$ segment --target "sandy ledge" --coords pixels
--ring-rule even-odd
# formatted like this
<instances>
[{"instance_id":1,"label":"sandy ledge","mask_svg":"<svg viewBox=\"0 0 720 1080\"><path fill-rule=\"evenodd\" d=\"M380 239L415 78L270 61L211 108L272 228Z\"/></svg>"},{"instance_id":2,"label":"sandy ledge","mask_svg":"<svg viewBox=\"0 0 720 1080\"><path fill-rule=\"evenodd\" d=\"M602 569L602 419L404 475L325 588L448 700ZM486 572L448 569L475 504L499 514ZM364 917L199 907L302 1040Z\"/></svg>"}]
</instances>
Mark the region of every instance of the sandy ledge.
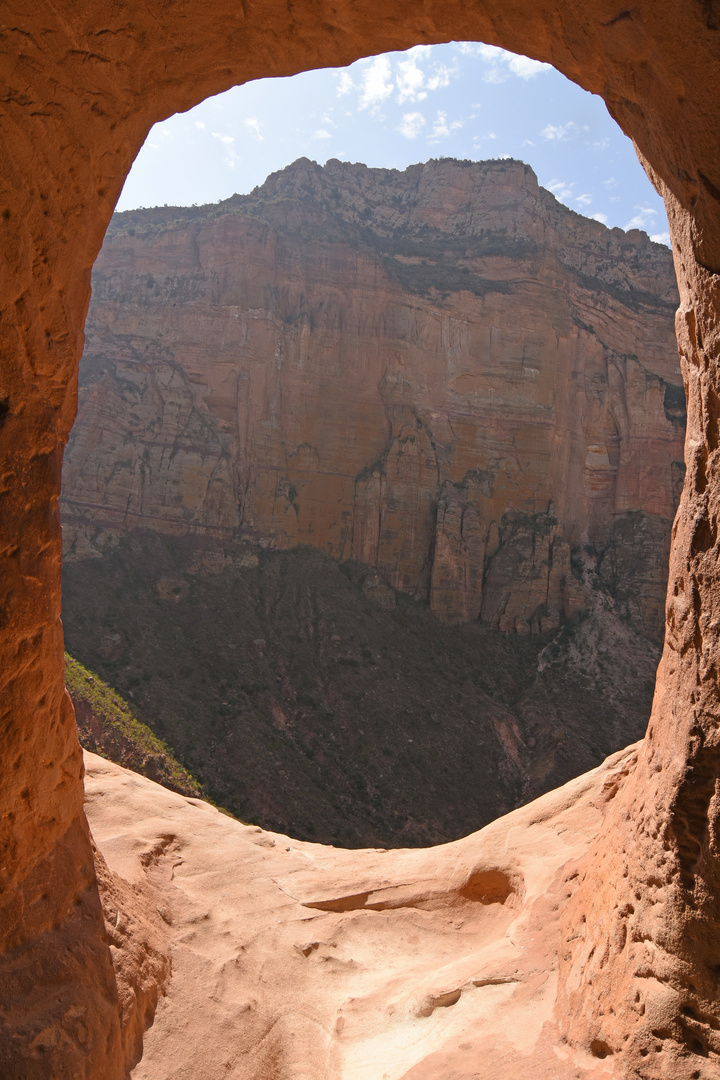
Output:
<instances>
[{"instance_id":1,"label":"sandy ledge","mask_svg":"<svg viewBox=\"0 0 720 1080\"><path fill-rule=\"evenodd\" d=\"M445 1080L592 1080L617 1076L611 1057L603 1061L561 1042L554 1019L561 912L573 886L574 862L586 851L602 820L603 810L636 760L636 747L628 747L597 768L460 841L430 849L342 850L297 841L234 821L200 800L183 797L91 753L85 753L86 812L96 841L110 868L133 886L126 894L148 896L162 918L172 957L172 976L145 1041L143 1058L132 1073L133 1080Z\"/></svg>"}]
</instances>

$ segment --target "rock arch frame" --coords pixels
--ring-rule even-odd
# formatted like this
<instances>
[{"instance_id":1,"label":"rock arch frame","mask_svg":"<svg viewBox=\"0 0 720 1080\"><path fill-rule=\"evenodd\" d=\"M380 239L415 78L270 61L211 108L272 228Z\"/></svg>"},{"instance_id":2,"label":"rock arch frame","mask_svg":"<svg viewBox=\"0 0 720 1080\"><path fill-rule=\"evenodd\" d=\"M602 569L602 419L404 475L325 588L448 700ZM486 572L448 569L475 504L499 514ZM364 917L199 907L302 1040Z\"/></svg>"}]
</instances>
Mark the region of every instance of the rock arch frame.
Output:
<instances>
[{"instance_id":1,"label":"rock arch frame","mask_svg":"<svg viewBox=\"0 0 720 1080\"><path fill-rule=\"evenodd\" d=\"M637 0L630 8L615 0L427 0L421 6L408 0L310 0L282 5L274 0L117 0L102 10L87 0L40 0L22 13L6 0L1 23L3 155L0 159L0 345L0 591L1 721L0 858L0 1013L6 1026L0 1058L6 1076L122 1077L137 1051L152 992L121 1031L122 1010L103 927L90 839L82 811L82 764L63 681L60 611L60 533L57 508L62 450L74 417L76 376L92 266L126 174L153 123L242 81L351 62L362 55L453 39L487 41L550 63L589 91L600 94L635 147L667 206L681 298L676 327L688 397L687 478L673 533L666 636L650 727L637 768L612 800L595 847L570 876L559 1008L569 1041L614 1054L620 1075L678 1078L702 1076L703 1058L720 1053L718 998L720 963L720 584L716 584L720 501L720 134L720 5L717 0ZM47 1026L50 986L55 1020Z\"/></svg>"}]
</instances>

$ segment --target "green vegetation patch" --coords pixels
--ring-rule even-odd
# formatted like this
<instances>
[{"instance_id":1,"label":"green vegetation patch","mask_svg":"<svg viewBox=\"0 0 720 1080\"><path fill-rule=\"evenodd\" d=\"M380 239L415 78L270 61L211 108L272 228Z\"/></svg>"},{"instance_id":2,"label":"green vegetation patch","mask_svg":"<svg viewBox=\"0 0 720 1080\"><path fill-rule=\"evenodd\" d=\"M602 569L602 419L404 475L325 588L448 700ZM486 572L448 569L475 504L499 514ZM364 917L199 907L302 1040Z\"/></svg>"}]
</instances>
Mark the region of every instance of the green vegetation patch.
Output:
<instances>
[{"instance_id":1,"label":"green vegetation patch","mask_svg":"<svg viewBox=\"0 0 720 1080\"><path fill-rule=\"evenodd\" d=\"M75 707L79 738L83 748L142 774L176 792L193 797L201 797L203 793L200 785L194 778L174 757L167 745L161 740L136 716L128 702L98 676L91 672L65 652L65 682Z\"/></svg>"}]
</instances>

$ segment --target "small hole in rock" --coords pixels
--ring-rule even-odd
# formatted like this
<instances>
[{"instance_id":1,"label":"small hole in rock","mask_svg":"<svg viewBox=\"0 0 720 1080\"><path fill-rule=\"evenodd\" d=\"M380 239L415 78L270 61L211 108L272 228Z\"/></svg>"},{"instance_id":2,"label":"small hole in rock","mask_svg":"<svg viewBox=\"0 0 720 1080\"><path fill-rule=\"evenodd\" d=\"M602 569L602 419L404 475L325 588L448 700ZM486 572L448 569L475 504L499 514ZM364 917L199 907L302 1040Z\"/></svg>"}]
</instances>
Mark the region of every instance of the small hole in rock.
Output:
<instances>
[{"instance_id":1,"label":"small hole in rock","mask_svg":"<svg viewBox=\"0 0 720 1080\"><path fill-rule=\"evenodd\" d=\"M715 540L714 531L711 524L707 519L703 518L697 523L692 542L692 549L694 553L700 553L708 550L714 546Z\"/></svg>"},{"instance_id":2,"label":"small hole in rock","mask_svg":"<svg viewBox=\"0 0 720 1080\"><path fill-rule=\"evenodd\" d=\"M506 874L497 870L488 870L472 874L463 888L459 891L459 895L464 899L488 905L497 903L502 904L515 892L512 882Z\"/></svg>"},{"instance_id":3,"label":"small hole in rock","mask_svg":"<svg viewBox=\"0 0 720 1080\"><path fill-rule=\"evenodd\" d=\"M697 470L695 480L695 486L696 490L700 495L704 492L707 486L707 471L706 467L707 455L705 452L698 460L697 465Z\"/></svg>"}]
</instances>

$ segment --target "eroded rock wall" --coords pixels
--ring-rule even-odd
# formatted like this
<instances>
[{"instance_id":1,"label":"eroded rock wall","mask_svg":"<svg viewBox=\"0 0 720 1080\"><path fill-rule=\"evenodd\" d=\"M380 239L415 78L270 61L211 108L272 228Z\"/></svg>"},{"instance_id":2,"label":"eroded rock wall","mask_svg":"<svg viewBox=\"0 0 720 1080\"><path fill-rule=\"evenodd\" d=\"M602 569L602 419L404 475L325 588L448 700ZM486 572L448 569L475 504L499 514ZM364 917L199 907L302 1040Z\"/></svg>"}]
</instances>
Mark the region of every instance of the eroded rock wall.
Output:
<instances>
[{"instance_id":1,"label":"eroded rock wall","mask_svg":"<svg viewBox=\"0 0 720 1080\"><path fill-rule=\"evenodd\" d=\"M75 735L63 712L62 636L59 628L60 538L55 512L61 450L73 421L75 376L90 285L89 273L127 172L152 123L243 80L350 62L360 55L441 40L481 39L550 62L586 89L602 95L624 131L631 136L667 205L681 299L678 327L689 399L686 482L672 543L670 579L671 623L651 728L631 788L626 786L581 867L585 880L570 908L561 986L573 989L560 1014L566 1039L606 1057L614 1051L613 1067L625 1076L713 1077L712 1034L717 1028L717 994L710 989L719 930L720 863L714 848L717 720L720 710L716 664L718 465L720 210L720 132L715 105L720 66L716 4L643 0L626 10L612 0L520 0L515 5L414 2L286 5L187 2L182 8L132 0L101 10L87 3L41 3L7 15L2 28L2 252L0 274L2 513L0 517L4 617L0 630L4 721L0 831L5 879L4 910L13 913L35 889L48 900L42 919L0 920L3 966L17 928L28 949L52 925L69 942L71 921L63 898L81 885L89 846L81 811L82 778ZM109 1029L90 1008L96 984L85 964L81 977L66 967L72 992L87 1008L95 1057L82 1056L86 1071L109 1077L125 1069L106 1038ZM626 949L629 935L613 937L615 911L630 915L639 894L652 917L633 932L651 957L649 965ZM652 1029L650 1012L632 1006L650 986L667 989L664 1027ZM59 1076L72 1072L78 1048L59 1040L43 1064ZM77 854L60 878L52 868L69 828L78 839ZM102 940L102 921L95 911L82 932L90 948ZM14 1057L15 1070L30 1076L30 1040L21 1041ZM27 987L25 1017L46 992L35 983ZM651 1053L635 1036L658 1031ZM4 982L3 1009L19 1000ZM663 892L658 904L651 890L657 873ZM684 1037L693 1022L703 1036ZM590 1035L611 1023L613 1033Z\"/></svg>"},{"instance_id":2,"label":"eroded rock wall","mask_svg":"<svg viewBox=\"0 0 720 1080\"><path fill-rule=\"evenodd\" d=\"M670 253L639 232L615 231L575 214L538 186L534 172L520 162L431 162L400 172L332 162L323 168L303 158L251 194L201 209L167 208L116 215L96 266L81 376L79 413L64 460L63 513L66 553L81 557L100 549L108 534L143 528L199 537L222 548L289 547L303 542L377 568L389 585L430 601L433 612L450 622L481 618L503 631L549 630L584 608L580 572L571 568L572 550L616 566L632 514L641 516L654 540L635 550L636 563L667 562L667 540L683 477L684 399L672 322L677 296ZM645 573L639 625L652 636L661 637L665 576Z\"/></svg>"}]
</instances>

